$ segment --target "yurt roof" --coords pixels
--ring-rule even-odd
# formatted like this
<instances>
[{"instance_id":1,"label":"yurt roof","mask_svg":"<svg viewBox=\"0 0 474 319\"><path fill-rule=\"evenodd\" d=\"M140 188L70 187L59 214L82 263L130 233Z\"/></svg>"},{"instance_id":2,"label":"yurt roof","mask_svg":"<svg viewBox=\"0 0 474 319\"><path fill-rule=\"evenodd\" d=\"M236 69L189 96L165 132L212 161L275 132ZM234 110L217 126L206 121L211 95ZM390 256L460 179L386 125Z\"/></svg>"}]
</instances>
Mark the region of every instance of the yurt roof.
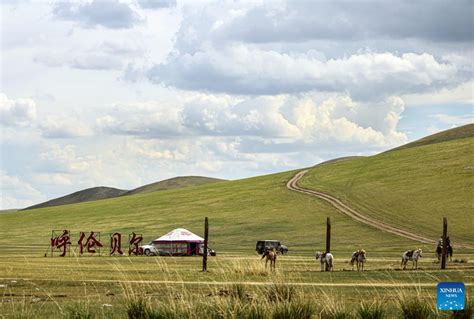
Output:
<instances>
[{"instance_id":1,"label":"yurt roof","mask_svg":"<svg viewBox=\"0 0 474 319\"><path fill-rule=\"evenodd\" d=\"M204 242L203 238L183 228L177 228L162 236L154 240L154 242L164 242L168 241L169 242L179 241L194 242Z\"/></svg>"}]
</instances>

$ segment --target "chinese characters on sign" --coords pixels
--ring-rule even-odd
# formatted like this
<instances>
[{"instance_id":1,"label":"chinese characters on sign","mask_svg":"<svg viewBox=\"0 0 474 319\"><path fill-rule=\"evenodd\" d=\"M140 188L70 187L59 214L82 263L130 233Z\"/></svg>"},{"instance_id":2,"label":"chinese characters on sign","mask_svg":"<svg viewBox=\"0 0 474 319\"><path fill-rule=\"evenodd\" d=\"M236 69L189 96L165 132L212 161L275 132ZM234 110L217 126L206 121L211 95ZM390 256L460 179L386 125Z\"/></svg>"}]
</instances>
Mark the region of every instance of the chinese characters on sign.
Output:
<instances>
[{"instance_id":1,"label":"chinese characters on sign","mask_svg":"<svg viewBox=\"0 0 474 319\"><path fill-rule=\"evenodd\" d=\"M53 230L52 233L50 247L51 245L51 253L53 257L53 252L57 250L61 251L60 257L64 257L69 250L69 245L71 245L70 239L69 232L68 230L63 230L61 235L56 235L56 231Z\"/></svg>"},{"instance_id":2,"label":"chinese characters on sign","mask_svg":"<svg viewBox=\"0 0 474 319\"><path fill-rule=\"evenodd\" d=\"M134 231L133 233L129 235L129 252L128 250L129 255L142 255L143 253L142 249L139 246L143 239L144 238L140 235L137 235Z\"/></svg>"},{"instance_id":3,"label":"chinese characters on sign","mask_svg":"<svg viewBox=\"0 0 474 319\"><path fill-rule=\"evenodd\" d=\"M105 246L101 239L100 232L91 231L87 233L81 231L77 241L77 245L73 251L78 255L83 255L86 253L90 255L101 255L101 248ZM50 244L51 250L51 256L52 258L56 253L60 253L56 256L65 257L67 253L70 256L70 248L72 244L71 232L68 230L57 231L59 230L53 230L51 234ZM143 235L134 233L129 234L128 247L128 255L143 255L143 250L140 246L143 240ZM120 255L124 255L122 248L122 234L117 232L110 234L109 240L110 242L109 249L110 247L109 256Z\"/></svg>"}]
</instances>

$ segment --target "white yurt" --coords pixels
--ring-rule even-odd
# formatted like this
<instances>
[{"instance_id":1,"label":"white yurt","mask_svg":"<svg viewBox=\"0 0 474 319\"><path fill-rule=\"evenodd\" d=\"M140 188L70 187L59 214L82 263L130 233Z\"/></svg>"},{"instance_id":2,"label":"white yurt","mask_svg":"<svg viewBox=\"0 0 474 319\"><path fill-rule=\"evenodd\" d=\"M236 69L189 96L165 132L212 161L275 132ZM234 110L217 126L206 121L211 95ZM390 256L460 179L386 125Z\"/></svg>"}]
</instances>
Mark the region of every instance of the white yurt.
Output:
<instances>
[{"instance_id":1,"label":"white yurt","mask_svg":"<svg viewBox=\"0 0 474 319\"><path fill-rule=\"evenodd\" d=\"M159 251L164 251L169 253L174 256L190 256L202 254L203 250L204 240L203 238L183 228L177 228L162 236L154 240L153 239L153 243Z\"/></svg>"}]
</instances>

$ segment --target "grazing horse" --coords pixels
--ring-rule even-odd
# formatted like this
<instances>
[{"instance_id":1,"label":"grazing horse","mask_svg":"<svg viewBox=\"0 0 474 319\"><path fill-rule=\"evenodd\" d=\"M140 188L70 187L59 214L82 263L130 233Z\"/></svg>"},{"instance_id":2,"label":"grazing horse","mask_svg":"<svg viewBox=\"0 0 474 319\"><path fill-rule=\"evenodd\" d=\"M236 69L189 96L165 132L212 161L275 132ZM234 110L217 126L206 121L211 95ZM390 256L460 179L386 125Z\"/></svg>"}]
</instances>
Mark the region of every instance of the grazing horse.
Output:
<instances>
[{"instance_id":1,"label":"grazing horse","mask_svg":"<svg viewBox=\"0 0 474 319\"><path fill-rule=\"evenodd\" d=\"M334 264L334 258L332 254L328 252L323 253L319 252L316 252L315 256L317 261L319 259L320 259L321 267L321 271L333 271L334 267L333 262Z\"/></svg>"},{"instance_id":2,"label":"grazing horse","mask_svg":"<svg viewBox=\"0 0 474 319\"><path fill-rule=\"evenodd\" d=\"M452 245L451 247L450 245L446 247L446 257L449 257L449 260L452 261L453 251ZM440 246L438 245L436 249L436 254L439 262L440 258L441 260L442 252L442 246Z\"/></svg>"},{"instance_id":3,"label":"grazing horse","mask_svg":"<svg viewBox=\"0 0 474 319\"><path fill-rule=\"evenodd\" d=\"M354 271L354 265L355 263L357 267L357 271L362 270L360 271L364 271L364 264L366 260L366 251L362 249L359 249L359 250L352 253L352 255L350 263L352 266L352 271Z\"/></svg>"},{"instance_id":4,"label":"grazing horse","mask_svg":"<svg viewBox=\"0 0 474 319\"><path fill-rule=\"evenodd\" d=\"M413 268L417 269L418 258L422 257L422 249L418 248L417 250L409 250L404 252L402 256L401 266L403 266L403 270L405 270L408 261L412 261L413 262L412 266L412 270Z\"/></svg>"},{"instance_id":5,"label":"grazing horse","mask_svg":"<svg viewBox=\"0 0 474 319\"><path fill-rule=\"evenodd\" d=\"M263 254L261 259L262 259L266 258L265 265L265 269L267 269L267 265L269 260L270 262L270 268L271 270L275 270L277 255L275 248L270 248L272 249L267 249Z\"/></svg>"}]
</instances>

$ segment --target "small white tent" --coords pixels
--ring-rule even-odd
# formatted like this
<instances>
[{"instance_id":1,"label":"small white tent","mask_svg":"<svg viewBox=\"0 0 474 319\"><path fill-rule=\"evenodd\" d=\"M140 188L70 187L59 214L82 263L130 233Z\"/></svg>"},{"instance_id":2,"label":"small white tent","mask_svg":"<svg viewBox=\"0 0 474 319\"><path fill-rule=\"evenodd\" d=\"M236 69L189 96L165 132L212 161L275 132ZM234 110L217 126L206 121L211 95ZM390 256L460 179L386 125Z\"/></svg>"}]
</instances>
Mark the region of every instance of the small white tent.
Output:
<instances>
[{"instance_id":1,"label":"small white tent","mask_svg":"<svg viewBox=\"0 0 474 319\"><path fill-rule=\"evenodd\" d=\"M175 256L186 256L202 254L203 249L204 239L201 237L183 228L178 228L152 241L159 251L167 252Z\"/></svg>"}]
</instances>

